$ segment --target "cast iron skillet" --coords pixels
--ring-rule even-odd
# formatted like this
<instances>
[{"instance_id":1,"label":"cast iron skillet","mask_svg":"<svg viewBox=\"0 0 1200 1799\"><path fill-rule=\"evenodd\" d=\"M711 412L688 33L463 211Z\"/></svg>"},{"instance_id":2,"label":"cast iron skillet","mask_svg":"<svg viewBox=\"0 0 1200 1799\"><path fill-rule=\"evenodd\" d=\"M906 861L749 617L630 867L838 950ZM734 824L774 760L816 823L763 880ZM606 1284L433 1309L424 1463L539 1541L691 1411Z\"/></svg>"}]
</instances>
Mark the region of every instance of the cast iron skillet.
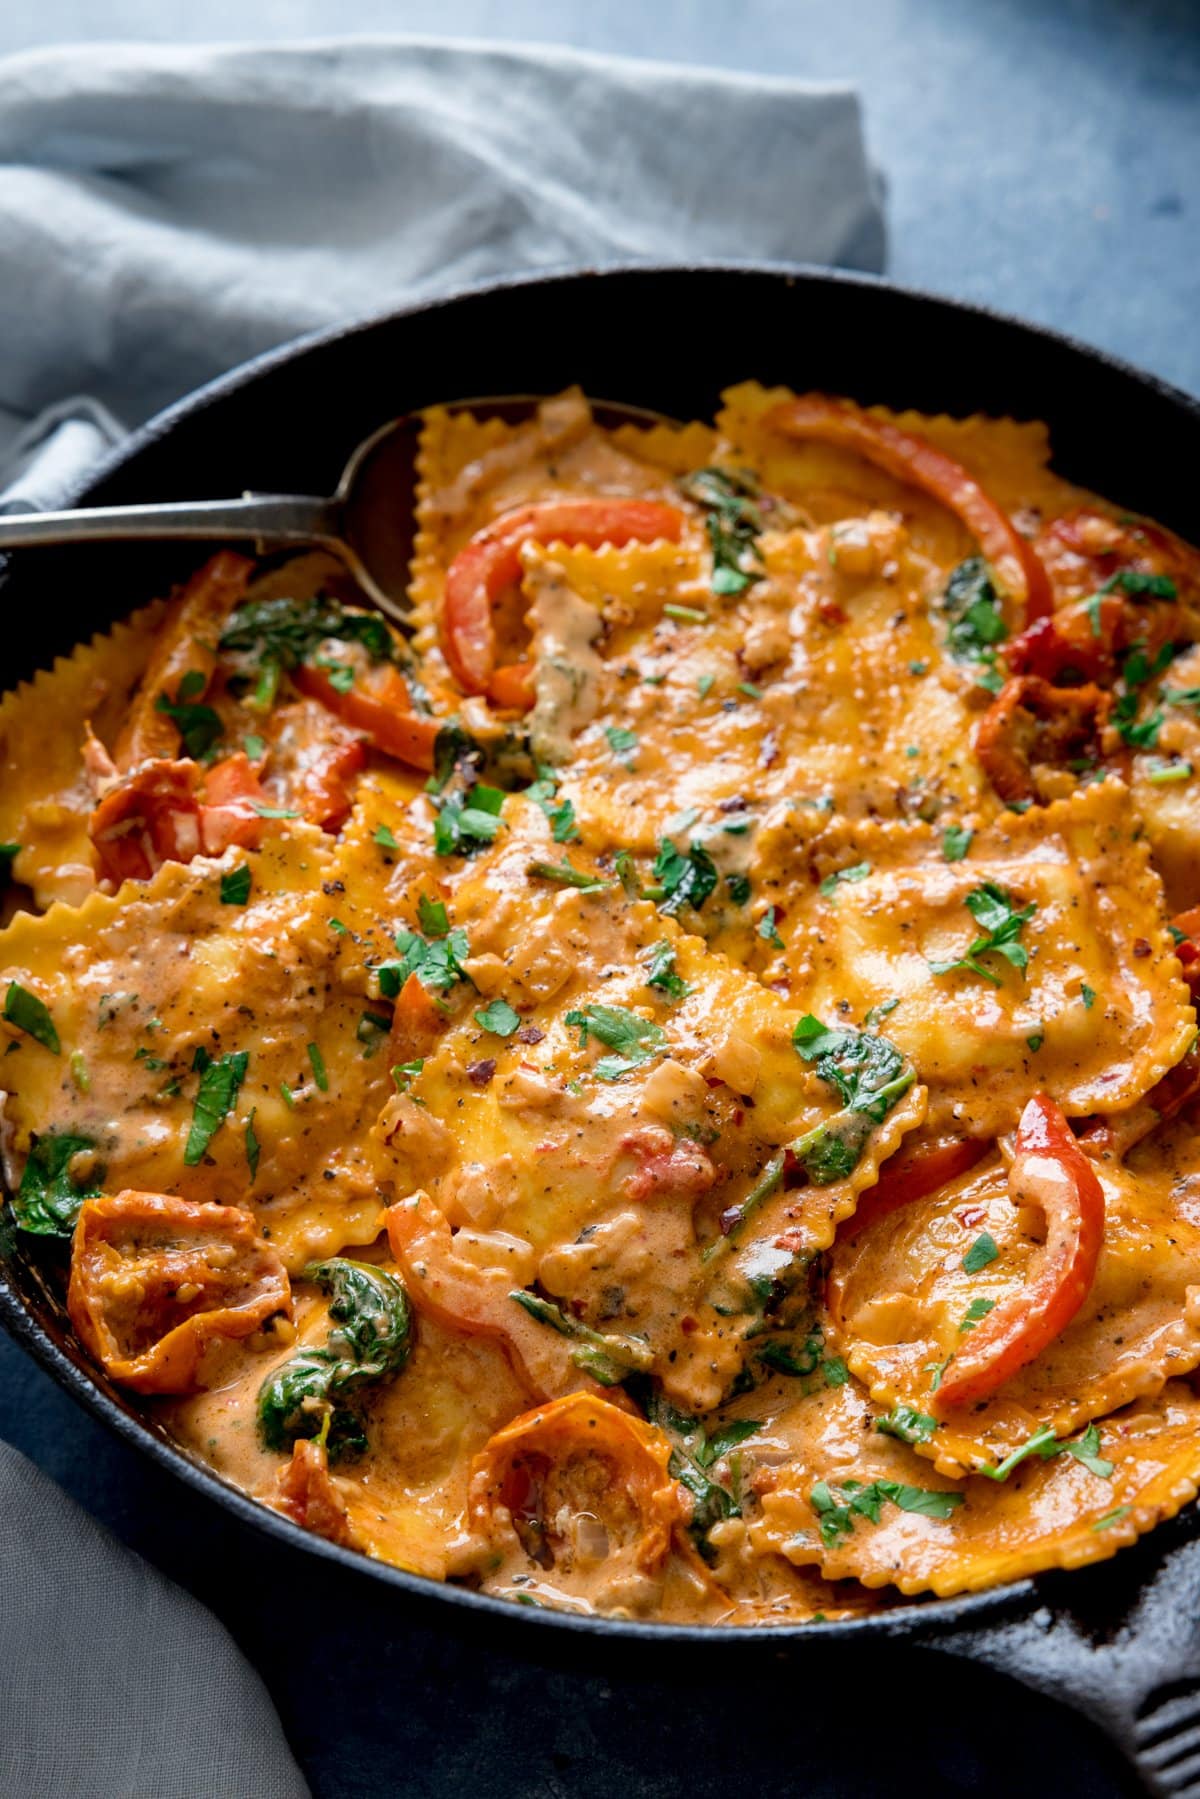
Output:
<instances>
[{"instance_id":1,"label":"cast iron skillet","mask_svg":"<svg viewBox=\"0 0 1200 1799\"><path fill-rule=\"evenodd\" d=\"M1200 406L1180 392L1060 336L986 312L861 278L795 268L699 267L571 273L488 286L311 339L262 357L205 388L143 427L68 504L216 497L241 491L330 492L349 449L385 418L432 403L485 392L552 392L568 384L684 418L712 416L721 388L746 376L932 412L1010 414L1049 420L1058 468L1071 479L1200 540ZM800 1654L805 1646L917 1644L975 1658L1077 1706L1111 1733L1154 1792L1200 1795L1200 1515L1195 1507L1107 1563L950 1601L915 1603L862 1620L738 1631L637 1624L528 1609L423 1580L323 1542L247 1499L174 1445L131 1399L108 1384L76 1348L52 1272L14 1234L0 1235L0 1316L19 1341L83 1404L163 1467L261 1531L368 1576L472 1628L523 1636L530 1649L635 1654L637 1644L682 1655ZM0 671L2 688L176 582L200 557L178 547L102 545L17 554L3 578L2 609L17 656Z\"/></svg>"}]
</instances>

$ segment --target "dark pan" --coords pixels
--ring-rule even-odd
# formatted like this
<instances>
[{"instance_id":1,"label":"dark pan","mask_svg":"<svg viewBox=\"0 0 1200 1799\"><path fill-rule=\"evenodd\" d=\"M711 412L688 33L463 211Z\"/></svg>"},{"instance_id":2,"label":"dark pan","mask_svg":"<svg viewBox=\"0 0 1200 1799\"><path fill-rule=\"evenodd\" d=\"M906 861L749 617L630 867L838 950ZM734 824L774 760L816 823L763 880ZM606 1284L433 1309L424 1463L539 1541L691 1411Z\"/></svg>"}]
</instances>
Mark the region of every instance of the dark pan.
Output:
<instances>
[{"instance_id":1,"label":"dark pan","mask_svg":"<svg viewBox=\"0 0 1200 1799\"><path fill-rule=\"evenodd\" d=\"M479 392L551 392L570 383L684 418L712 416L721 388L747 376L930 412L1007 414L1049 421L1058 469L1073 480L1200 539L1200 405L1165 384L1043 329L864 278L785 268L702 267L573 273L495 285L390 315L271 353L205 388L138 431L68 503L110 503L214 497L237 491L329 492L349 450L385 417ZM1200 1795L1200 1513L1193 1507L1111 1562L950 1601L914 1603L858 1621L735 1631L637 1624L522 1608L408 1575L327 1544L247 1499L170 1442L152 1419L103 1379L75 1346L53 1273L13 1237L0 1237L0 1316L14 1335L78 1400L163 1467L263 1533L403 1594L410 1606L554 1659L670 1651L672 1658L796 1657L813 1648L890 1654L906 1642L976 1659L1079 1707L1118 1741L1152 1791ZM0 595L11 654L0 675L2 689L178 580L191 564L179 547L114 545L20 553L5 572Z\"/></svg>"}]
</instances>

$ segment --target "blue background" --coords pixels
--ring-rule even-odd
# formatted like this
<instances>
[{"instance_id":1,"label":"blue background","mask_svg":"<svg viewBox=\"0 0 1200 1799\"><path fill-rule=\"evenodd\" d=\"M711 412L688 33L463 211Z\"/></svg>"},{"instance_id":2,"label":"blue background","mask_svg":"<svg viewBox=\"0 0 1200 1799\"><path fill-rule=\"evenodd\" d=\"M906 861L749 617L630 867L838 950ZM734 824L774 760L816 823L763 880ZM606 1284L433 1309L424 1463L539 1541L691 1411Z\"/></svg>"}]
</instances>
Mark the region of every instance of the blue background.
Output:
<instances>
[{"instance_id":1,"label":"blue background","mask_svg":"<svg viewBox=\"0 0 1200 1799\"><path fill-rule=\"evenodd\" d=\"M1065 329L1200 392L1200 264L1195 233L1200 184L1200 10L1189 0L763 0L726 4L700 0L351 0L9 0L0 10L0 51L96 37L177 41L404 31L548 41L659 58L856 81L863 95L870 151L889 181L890 275L909 283L995 305ZM1015 1784L1100 1796L1128 1790L1114 1757L1092 1728L996 1676L913 1649L883 1661L871 1654L652 1669L614 1655L600 1671L540 1665L503 1647L461 1641L362 1582L348 1584L245 1531L177 1487L90 1421L7 1340L0 1340L0 1429L118 1534L190 1588L223 1617L266 1678L319 1799L468 1791L487 1799L730 1794L759 1787L814 1795L1011 1793Z\"/></svg>"}]
</instances>

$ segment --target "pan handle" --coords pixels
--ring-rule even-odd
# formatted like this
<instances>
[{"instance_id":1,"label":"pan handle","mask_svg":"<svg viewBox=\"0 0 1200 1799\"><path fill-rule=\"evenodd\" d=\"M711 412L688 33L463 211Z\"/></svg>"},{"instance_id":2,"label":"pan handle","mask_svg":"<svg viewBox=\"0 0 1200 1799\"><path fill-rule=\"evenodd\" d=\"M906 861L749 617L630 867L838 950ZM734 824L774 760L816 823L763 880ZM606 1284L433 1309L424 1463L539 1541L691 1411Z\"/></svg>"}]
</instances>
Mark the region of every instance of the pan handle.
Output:
<instances>
[{"instance_id":1,"label":"pan handle","mask_svg":"<svg viewBox=\"0 0 1200 1799\"><path fill-rule=\"evenodd\" d=\"M1040 1583L1036 1596L1047 1600L1018 1615L956 1632L937 1641L938 1649L979 1661L1077 1709L1104 1730L1122 1752L1148 1792L1164 1799L1200 1799L1200 1539L1182 1543L1157 1562L1126 1608L1116 1599L1085 1612L1070 1585L1078 1576L1054 1577L1054 1591Z\"/></svg>"}]
</instances>

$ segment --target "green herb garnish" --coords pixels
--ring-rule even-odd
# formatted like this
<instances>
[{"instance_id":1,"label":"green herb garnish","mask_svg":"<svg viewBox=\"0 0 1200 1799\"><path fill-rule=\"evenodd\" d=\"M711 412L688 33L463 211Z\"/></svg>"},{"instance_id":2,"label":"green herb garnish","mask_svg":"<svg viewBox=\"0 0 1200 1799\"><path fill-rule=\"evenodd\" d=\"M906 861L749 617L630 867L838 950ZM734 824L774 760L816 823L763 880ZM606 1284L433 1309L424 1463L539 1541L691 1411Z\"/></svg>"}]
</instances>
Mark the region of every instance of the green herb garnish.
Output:
<instances>
[{"instance_id":1,"label":"green herb garnish","mask_svg":"<svg viewBox=\"0 0 1200 1799\"><path fill-rule=\"evenodd\" d=\"M585 1047L590 1036L615 1053L601 1058L591 1071L600 1080L613 1083L665 1051L667 1035L659 1025L624 1009L599 1005L590 1005L566 1013L566 1024L580 1028L580 1047Z\"/></svg>"},{"instance_id":2,"label":"green herb garnish","mask_svg":"<svg viewBox=\"0 0 1200 1799\"><path fill-rule=\"evenodd\" d=\"M930 961L929 966L935 975L961 970L975 974L997 986L1001 986L1001 978L979 961L981 956L993 953L999 954L1015 967L1022 970L1028 965L1028 951L1019 941L1019 934L1035 913L1037 905L1033 902L1019 910L1014 908L1010 894L990 880L966 895L965 905L984 931L971 945L963 957L942 961Z\"/></svg>"},{"instance_id":3,"label":"green herb garnish","mask_svg":"<svg viewBox=\"0 0 1200 1799\"><path fill-rule=\"evenodd\" d=\"M212 1138L234 1105L248 1065L248 1052L236 1052L208 1061L202 1071L183 1159L186 1166L195 1166L203 1159Z\"/></svg>"},{"instance_id":4,"label":"green herb garnish","mask_svg":"<svg viewBox=\"0 0 1200 1799\"><path fill-rule=\"evenodd\" d=\"M60 1039L50 1011L41 999L14 979L8 984L3 1011L4 1019L56 1055L61 1053Z\"/></svg>"}]
</instances>

